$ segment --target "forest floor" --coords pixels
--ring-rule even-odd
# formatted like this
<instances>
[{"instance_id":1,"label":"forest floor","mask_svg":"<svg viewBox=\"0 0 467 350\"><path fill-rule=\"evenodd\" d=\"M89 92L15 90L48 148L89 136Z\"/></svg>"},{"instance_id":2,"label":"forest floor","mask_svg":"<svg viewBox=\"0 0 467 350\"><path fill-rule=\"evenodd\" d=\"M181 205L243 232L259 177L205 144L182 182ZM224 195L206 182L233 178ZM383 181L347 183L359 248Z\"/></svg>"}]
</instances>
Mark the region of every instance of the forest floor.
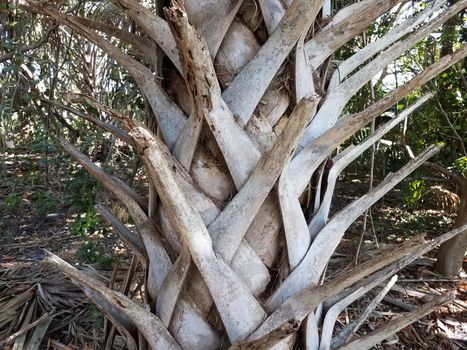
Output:
<instances>
[{"instance_id":1,"label":"forest floor","mask_svg":"<svg viewBox=\"0 0 467 350\"><path fill-rule=\"evenodd\" d=\"M89 302L79 289L61 275L42 263L47 250L53 252L69 263L78 266L108 285L119 286L125 277L131 257L123 245L89 208L89 203L83 200L83 194L96 185L63 158L52 151L46 158L42 149L19 148L0 152L0 348L9 348L1 342L7 337L22 329L46 312L50 315L43 328L44 336L42 348L83 349L103 349L111 327L96 308ZM467 349L467 284L465 279L448 279L438 275L433 269L436 251L402 270L395 286L358 333L370 332L389 319L413 308L448 290L457 290L457 300L399 332L392 339L387 339L378 349ZM360 218L347 232L333 259L336 267L345 268L374 255L378 251L417 234L425 233L429 239L449 230L454 216L449 211L449 202L427 210L423 205L407 206L402 199L401 189L396 188L383 199L374 205L367 220L367 230L363 236L364 216ZM368 190L368 179L348 174L339 183L333 210L338 210ZM361 312L365 304L365 299L351 305L337 320L343 326ZM121 348L123 338L116 335L113 349ZM26 340L26 333L17 337L10 344ZM96 196L102 201L100 190Z\"/></svg>"}]
</instances>

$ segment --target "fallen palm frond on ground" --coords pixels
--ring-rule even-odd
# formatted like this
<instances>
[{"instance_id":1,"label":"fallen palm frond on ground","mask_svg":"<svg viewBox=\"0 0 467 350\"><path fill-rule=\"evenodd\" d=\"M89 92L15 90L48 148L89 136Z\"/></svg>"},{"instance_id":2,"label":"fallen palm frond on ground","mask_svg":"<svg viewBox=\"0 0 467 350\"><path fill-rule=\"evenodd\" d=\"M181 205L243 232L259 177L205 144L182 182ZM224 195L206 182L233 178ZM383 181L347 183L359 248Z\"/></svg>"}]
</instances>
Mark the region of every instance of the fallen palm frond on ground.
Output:
<instances>
[{"instance_id":1,"label":"fallen palm frond on ground","mask_svg":"<svg viewBox=\"0 0 467 350\"><path fill-rule=\"evenodd\" d=\"M15 263L17 264L1 264L0 269L0 349L31 350L38 349L40 344L48 344L49 349L82 349L87 347L94 349L102 348L103 336L100 331L96 332L103 319L92 304L90 304L82 290L61 274L49 269L33 267L29 264ZM85 267L84 271L89 275L106 282L110 279L109 272L96 270L90 267ZM116 285L124 284L122 273L117 278ZM123 345L122 337L118 336L113 343ZM89 346L94 343L98 346Z\"/></svg>"}]
</instances>

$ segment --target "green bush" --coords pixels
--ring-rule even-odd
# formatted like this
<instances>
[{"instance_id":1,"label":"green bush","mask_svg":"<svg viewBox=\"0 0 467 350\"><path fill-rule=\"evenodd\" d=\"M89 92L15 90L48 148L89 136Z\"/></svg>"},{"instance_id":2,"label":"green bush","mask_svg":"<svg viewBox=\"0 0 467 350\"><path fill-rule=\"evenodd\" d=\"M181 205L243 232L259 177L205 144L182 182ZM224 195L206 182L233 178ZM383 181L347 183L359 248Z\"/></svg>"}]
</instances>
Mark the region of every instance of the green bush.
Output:
<instances>
[{"instance_id":1,"label":"green bush","mask_svg":"<svg viewBox=\"0 0 467 350\"><path fill-rule=\"evenodd\" d=\"M88 212L92 211L95 203L97 185L97 181L92 177L83 169L79 169L73 176L71 180L66 184L66 190L67 194L66 199L69 204L79 210L83 212Z\"/></svg>"}]
</instances>

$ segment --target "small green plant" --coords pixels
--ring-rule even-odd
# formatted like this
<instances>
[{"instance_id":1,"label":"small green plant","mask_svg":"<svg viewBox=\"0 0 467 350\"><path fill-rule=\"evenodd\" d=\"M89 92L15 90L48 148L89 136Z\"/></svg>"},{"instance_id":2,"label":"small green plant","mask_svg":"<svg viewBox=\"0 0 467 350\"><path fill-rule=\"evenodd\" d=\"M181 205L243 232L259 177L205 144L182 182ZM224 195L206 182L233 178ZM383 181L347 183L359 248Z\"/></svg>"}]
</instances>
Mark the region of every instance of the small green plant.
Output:
<instances>
[{"instance_id":1,"label":"small green plant","mask_svg":"<svg viewBox=\"0 0 467 350\"><path fill-rule=\"evenodd\" d=\"M104 327L104 317L102 313L95 305L91 303L88 309L91 316L94 321L94 326L96 329L100 329Z\"/></svg>"},{"instance_id":2,"label":"small green plant","mask_svg":"<svg viewBox=\"0 0 467 350\"><path fill-rule=\"evenodd\" d=\"M92 234L96 232L100 233L105 234L104 229L101 229L99 223L99 216L93 208L87 212L83 213L77 215L73 223L69 227L71 233L75 235L84 237Z\"/></svg>"},{"instance_id":3,"label":"small green plant","mask_svg":"<svg viewBox=\"0 0 467 350\"><path fill-rule=\"evenodd\" d=\"M102 244L91 241L85 241L79 249L78 255L80 260L85 263L98 264L106 267L110 267L113 259L105 253L104 247Z\"/></svg>"},{"instance_id":4,"label":"small green plant","mask_svg":"<svg viewBox=\"0 0 467 350\"><path fill-rule=\"evenodd\" d=\"M462 174L465 176L467 176L467 157L462 157L456 160L456 167L460 172Z\"/></svg>"},{"instance_id":5,"label":"small green plant","mask_svg":"<svg viewBox=\"0 0 467 350\"><path fill-rule=\"evenodd\" d=\"M88 236L95 233L104 234L105 236L105 228L102 228L100 224L100 219L94 207L97 187L97 181L92 177L83 169L79 169L76 173L72 180L67 183L67 202L81 213L77 215L73 223L68 227L71 233L78 236Z\"/></svg>"},{"instance_id":6,"label":"small green plant","mask_svg":"<svg viewBox=\"0 0 467 350\"><path fill-rule=\"evenodd\" d=\"M37 212L42 215L46 214L56 209L57 205L55 198L50 194L51 193L40 191L42 192L39 192L36 200L37 208Z\"/></svg>"},{"instance_id":7,"label":"small green plant","mask_svg":"<svg viewBox=\"0 0 467 350\"><path fill-rule=\"evenodd\" d=\"M21 203L21 197L16 193L10 193L4 198L3 202L7 209L11 211L18 209Z\"/></svg>"},{"instance_id":8,"label":"small green plant","mask_svg":"<svg viewBox=\"0 0 467 350\"><path fill-rule=\"evenodd\" d=\"M66 189L68 194L66 199L69 204L83 212L87 212L92 211L95 203L96 190L97 186L97 181L92 177L83 169L79 169L73 177L67 184Z\"/></svg>"},{"instance_id":9,"label":"small green plant","mask_svg":"<svg viewBox=\"0 0 467 350\"><path fill-rule=\"evenodd\" d=\"M410 182L406 182L403 188L402 189L402 194L404 201L409 207L415 205L420 199L425 191L427 187L426 181L422 179L416 179Z\"/></svg>"}]
</instances>

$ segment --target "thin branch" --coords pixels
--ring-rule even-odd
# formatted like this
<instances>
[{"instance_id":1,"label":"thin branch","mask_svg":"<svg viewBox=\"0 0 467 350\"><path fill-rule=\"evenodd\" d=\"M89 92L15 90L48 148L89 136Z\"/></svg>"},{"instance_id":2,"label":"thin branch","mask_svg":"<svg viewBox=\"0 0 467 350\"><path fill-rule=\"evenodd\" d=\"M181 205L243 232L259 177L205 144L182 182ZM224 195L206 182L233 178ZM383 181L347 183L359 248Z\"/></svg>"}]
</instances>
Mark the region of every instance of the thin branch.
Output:
<instances>
[{"instance_id":1,"label":"thin branch","mask_svg":"<svg viewBox=\"0 0 467 350\"><path fill-rule=\"evenodd\" d=\"M6 338L1 341L0 342L0 346L4 346L7 345L17 338L23 335L29 331L37 326L47 322L50 322L58 313L53 314L49 313L45 313L42 315L36 320L28 324Z\"/></svg>"},{"instance_id":2,"label":"thin branch","mask_svg":"<svg viewBox=\"0 0 467 350\"><path fill-rule=\"evenodd\" d=\"M324 28L315 35L311 40L306 43L305 47L309 60L310 65L316 70L330 55L360 32L370 25L373 21L391 8L404 0L381 0L377 1L371 0L364 0L346 7L341 10L335 15L333 20Z\"/></svg>"},{"instance_id":3,"label":"thin branch","mask_svg":"<svg viewBox=\"0 0 467 350\"><path fill-rule=\"evenodd\" d=\"M391 279L381 290L377 295L367 306L357 319L356 319L350 323L343 329L340 332L333 340L331 344L333 349L338 347L344 344L354 335L367 319L370 315L383 299L386 295L389 292L396 282L398 277L395 274Z\"/></svg>"},{"instance_id":4,"label":"thin branch","mask_svg":"<svg viewBox=\"0 0 467 350\"><path fill-rule=\"evenodd\" d=\"M462 185L463 181L464 181L462 177L454 172L449 170L442 166L437 163L431 162L427 162L423 165L447 177L459 185Z\"/></svg>"},{"instance_id":5,"label":"thin branch","mask_svg":"<svg viewBox=\"0 0 467 350\"><path fill-rule=\"evenodd\" d=\"M32 50L34 50L40 47L46 43L47 43L51 33L59 26L55 25L54 25L46 31L46 33L38 40L35 43L27 45L23 45L18 48L15 50L7 53L1 56L0 57L0 63L2 63L10 59L14 58L15 55L20 55Z\"/></svg>"},{"instance_id":6,"label":"thin branch","mask_svg":"<svg viewBox=\"0 0 467 350\"><path fill-rule=\"evenodd\" d=\"M292 315L296 320L301 321L317 308L318 305L327 299L339 293L368 276L385 267L384 273L379 281L381 281L391 276L435 247L455 237L467 229L467 224L446 233L429 242L424 241L423 234L405 242L396 248L385 251L378 256L363 263L355 268L349 273L342 274L325 284L320 286L310 286L304 289L288 300L272 313L266 321L247 339L252 340L257 339L270 332L289 320Z\"/></svg>"},{"instance_id":7,"label":"thin branch","mask_svg":"<svg viewBox=\"0 0 467 350\"><path fill-rule=\"evenodd\" d=\"M462 187L463 181L464 181L462 177L454 172L444 167L437 163L433 162L425 162L424 167L428 168L441 174L448 178L450 180L454 182L458 185ZM411 146L407 144L405 135L406 129L405 127L401 139L401 144L404 148L405 154L410 159L414 159L414 154Z\"/></svg>"},{"instance_id":8,"label":"thin branch","mask_svg":"<svg viewBox=\"0 0 467 350\"><path fill-rule=\"evenodd\" d=\"M119 128L112 124L103 121L97 118L85 113L55 101L39 97L40 100L46 103L52 104L54 106L58 108L63 109L92 123L98 126L111 133L115 136L119 138L126 143L131 146L133 146L133 141L125 131Z\"/></svg>"},{"instance_id":9,"label":"thin branch","mask_svg":"<svg viewBox=\"0 0 467 350\"><path fill-rule=\"evenodd\" d=\"M328 96L316 116L316 117L308 127L301 143L303 145L310 142L335 124L346 104L354 94L378 73L382 69L429 34L436 28L454 16L467 6L467 0L461 0L451 6L434 20L424 24L418 29L403 40L396 43L367 64L356 73L329 92Z\"/></svg>"},{"instance_id":10,"label":"thin branch","mask_svg":"<svg viewBox=\"0 0 467 350\"><path fill-rule=\"evenodd\" d=\"M185 116L178 106L169 98L160 85L154 78L150 70L140 63L111 44L106 40L97 35L96 33L87 29L78 21L71 16L67 16L49 9L40 9L61 23L67 26L98 46L128 70L146 96L156 116L163 135L165 140L170 147L174 144L180 133L186 120ZM31 0L27 3L34 4ZM31 7L37 8L35 5Z\"/></svg>"},{"instance_id":11,"label":"thin branch","mask_svg":"<svg viewBox=\"0 0 467 350\"><path fill-rule=\"evenodd\" d=\"M321 334L320 345L319 350L329 350L331 342L333 330L338 316L346 307L366 293L368 291L361 288L359 288L348 296L332 306L327 312L324 320Z\"/></svg>"},{"instance_id":12,"label":"thin branch","mask_svg":"<svg viewBox=\"0 0 467 350\"><path fill-rule=\"evenodd\" d=\"M435 99L438 106L439 110L446 120L451 130L454 134L455 136L458 140L462 149L463 155L467 157L467 152L464 140L459 134L449 118L449 116L443 107L439 98L438 95L435 95ZM461 72L458 73L462 76Z\"/></svg>"},{"instance_id":13,"label":"thin branch","mask_svg":"<svg viewBox=\"0 0 467 350\"><path fill-rule=\"evenodd\" d=\"M375 331L366 336L362 337L350 342L350 343L339 348L339 350L365 350L373 348L376 345L393 334L415 322L421 318L435 311L445 304L454 300L456 293L453 291L440 296L411 312L402 315L381 326Z\"/></svg>"},{"instance_id":14,"label":"thin branch","mask_svg":"<svg viewBox=\"0 0 467 350\"><path fill-rule=\"evenodd\" d=\"M112 226L119 236L134 252L139 257L140 261L144 261L144 245L142 240L140 236L132 232L124 225L104 206L100 204L96 204L95 207L96 209L107 222Z\"/></svg>"},{"instance_id":15,"label":"thin branch","mask_svg":"<svg viewBox=\"0 0 467 350\"><path fill-rule=\"evenodd\" d=\"M343 170L347 166L394 127L406 118L429 99L434 95L432 94L427 94L405 109L404 111L387 123L379 127L377 130L361 143L357 145L347 149L339 154L333 161L333 165L328 175L326 191L321 205L318 211L309 224L309 231L312 238L316 237L319 232L325 225L328 219L332 198L337 180L338 176Z\"/></svg>"},{"instance_id":16,"label":"thin branch","mask_svg":"<svg viewBox=\"0 0 467 350\"><path fill-rule=\"evenodd\" d=\"M339 83L345 79L352 71L376 54L401 38L423 22L436 11L440 9L446 2L446 0L438 0L431 3L421 12L412 18L408 19L389 31L382 37L367 45L362 49L358 51L338 66L331 79L330 85L330 89L337 87Z\"/></svg>"},{"instance_id":17,"label":"thin branch","mask_svg":"<svg viewBox=\"0 0 467 350\"><path fill-rule=\"evenodd\" d=\"M115 2L119 3L126 14L140 26L147 35L158 45L180 72L182 72L181 64L180 63L178 50L175 39L170 30L168 23L162 18L134 0L115 0Z\"/></svg>"},{"instance_id":18,"label":"thin branch","mask_svg":"<svg viewBox=\"0 0 467 350\"><path fill-rule=\"evenodd\" d=\"M65 150L69 154L75 158L85 169L99 181L123 203L125 204L136 223L141 224L145 223L148 219L146 214L136 202L133 198L134 197L119 185L114 179L95 164L75 147L63 139L59 138L58 140L60 144Z\"/></svg>"},{"instance_id":19,"label":"thin branch","mask_svg":"<svg viewBox=\"0 0 467 350\"><path fill-rule=\"evenodd\" d=\"M98 30L128 43L132 45L135 49L144 54L151 64L153 64L157 61L156 50L156 44L152 41L148 39L127 31L106 24L101 22L96 21L86 18L77 16L73 16L74 19L84 25L90 28Z\"/></svg>"},{"instance_id":20,"label":"thin branch","mask_svg":"<svg viewBox=\"0 0 467 350\"><path fill-rule=\"evenodd\" d=\"M148 291L151 298L155 298L168 271L172 265L169 257L164 247L159 239L153 223L148 219L147 215L144 211L133 198L131 193L128 192L128 187L122 187L120 183L116 181L95 164L75 147L63 139L59 139L61 146L71 155L92 175L99 181L124 204L135 223L143 241L149 261Z\"/></svg>"}]
</instances>

